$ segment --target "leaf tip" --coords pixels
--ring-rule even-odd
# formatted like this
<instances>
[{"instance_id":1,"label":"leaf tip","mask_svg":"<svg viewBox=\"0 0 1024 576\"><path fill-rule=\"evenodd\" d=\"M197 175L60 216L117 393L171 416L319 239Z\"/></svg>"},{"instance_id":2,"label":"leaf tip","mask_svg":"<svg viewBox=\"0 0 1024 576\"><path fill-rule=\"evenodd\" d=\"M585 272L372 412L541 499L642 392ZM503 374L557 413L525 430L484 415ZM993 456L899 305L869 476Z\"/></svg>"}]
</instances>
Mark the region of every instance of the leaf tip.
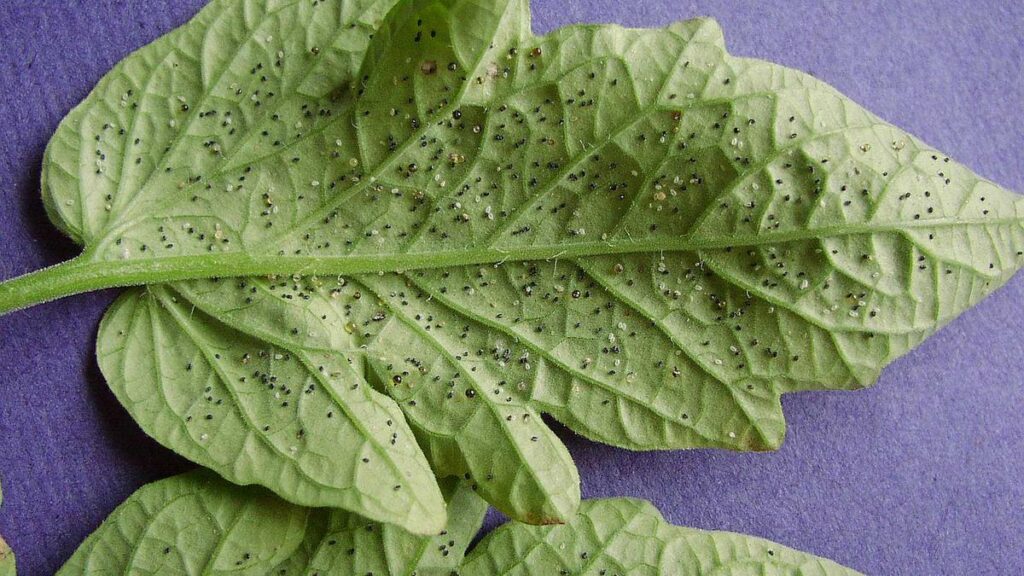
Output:
<instances>
[{"instance_id":1,"label":"leaf tip","mask_svg":"<svg viewBox=\"0 0 1024 576\"><path fill-rule=\"evenodd\" d=\"M773 421L755 425L751 428L751 433L747 435L740 447L740 450L758 452L770 452L779 450L784 442L786 434L786 424L782 418L777 421Z\"/></svg>"},{"instance_id":2,"label":"leaf tip","mask_svg":"<svg viewBox=\"0 0 1024 576\"><path fill-rule=\"evenodd\" d=\"M406 520L402 525L404 529L413 534L431 536L439 534L446 529L449 520L447 506L445 501L438 492L438 498L431 498L411 511Z\"/></svg>"},{"instance_id":3,"label":"leaf tip","mask_svg":"<svg viewBox=\"0 0 1024 576\"><path fill-rule=\"evenodd\" d=\"M688 20L679 22L670 27L681 33L692 42L699 42L721 47L724 49L725 45L725 41L723 29L718 21L711 17L699 17Z\"/></svg>"}]
</instances>

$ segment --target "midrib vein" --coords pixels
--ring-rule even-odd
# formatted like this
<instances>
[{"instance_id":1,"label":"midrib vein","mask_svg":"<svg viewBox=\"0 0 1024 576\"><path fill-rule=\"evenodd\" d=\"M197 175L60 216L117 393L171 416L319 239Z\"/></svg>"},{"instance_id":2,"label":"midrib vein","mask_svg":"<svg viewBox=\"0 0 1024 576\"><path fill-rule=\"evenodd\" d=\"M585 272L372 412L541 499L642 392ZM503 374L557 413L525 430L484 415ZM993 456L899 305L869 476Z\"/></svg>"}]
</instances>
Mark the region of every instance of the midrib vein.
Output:
<instances>
[{"instance_id":1,"label":"midrib vein","mask_svg":"<svg viewBox=\"0 0 1024 576\"><path fill-rule=\"evenodd\" d=\"M788 243L832 237L879 234L973 226L1024 225L1023 217L996 219L950 219L878 225L847 225L771 233L697 238L692 235L650 239L621 239L583 243L473 248L435 252L377 253L305 256L252 254L241 252L167 256L144 259L114 260L86 256L81 266L98 281L106 277L114 278L103 287L214 277L249 276L271 274L347 274L408 271L453 266L492 264L499 266L502 262L594 257L609 255L672 252L692 252Z\"/></svg>"}]
</instances>

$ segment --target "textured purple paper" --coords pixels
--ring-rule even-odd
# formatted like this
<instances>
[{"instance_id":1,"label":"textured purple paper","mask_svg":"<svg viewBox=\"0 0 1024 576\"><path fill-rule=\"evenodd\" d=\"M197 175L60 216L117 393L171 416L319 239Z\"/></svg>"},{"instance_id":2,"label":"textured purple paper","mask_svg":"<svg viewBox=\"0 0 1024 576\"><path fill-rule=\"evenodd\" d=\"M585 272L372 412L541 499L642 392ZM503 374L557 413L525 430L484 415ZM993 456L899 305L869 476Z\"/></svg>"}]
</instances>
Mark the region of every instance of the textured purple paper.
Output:
<instances>
[{"instance_id":1,"label":"textured purple paper","mask_svg":"<svg viewBox=\"0 0 1024 576\"><path fill-rule=\"evenodd\" d=\"M675 523L755 534L831 558L869 574L1023 574L1024 566L1024 275L888 369L874 389L852 393L803 393L783 400L791 431L783 448L773 455L698 451L636 454L596 445L562 432L580 468L585 497L628 495L649 498ZM1024 192L1024 5L1006 0L880 0L848 2L790 1L784 3L730 0L534 0L534 26L538 33L573 22L609 22L645 27L700 15L714 16L722 23L732 53L763 58L814 73L875 112L1005 186ZM119 502L142 484L188 468L188 464L145 437L108 392L93 358L96 325L114 292L73 297L0 318L0 473L6 498L0 514L0 532L16 550L22 575L51 574ZM123 56L191 17L202 0L1 0L0 5L0 278L11 277L71 257L76 249L48 224L40 203L38 171L45 144L63 115Z\"/></svg>"}]
</instances>

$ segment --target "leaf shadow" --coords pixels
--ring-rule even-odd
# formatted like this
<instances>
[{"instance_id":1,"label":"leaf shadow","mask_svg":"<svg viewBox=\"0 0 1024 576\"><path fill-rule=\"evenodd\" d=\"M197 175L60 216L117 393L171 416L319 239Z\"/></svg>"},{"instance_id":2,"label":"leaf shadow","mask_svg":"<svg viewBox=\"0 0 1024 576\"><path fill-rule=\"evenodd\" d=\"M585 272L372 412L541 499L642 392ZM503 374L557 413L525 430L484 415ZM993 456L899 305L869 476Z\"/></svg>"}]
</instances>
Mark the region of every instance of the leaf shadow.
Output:
<instances>
[{"instance_id":1,"label":"leaf shadow","mask_svg":"<svg viewBox=\"0 0 1024 576\"><path fill-rule=\"evenodd\" d=\"M41 170L46 147L40 147L32 151L25 170L21 172L15 187L18 192L18 209L21 215L20 222L24 222L29 238L46 240L37 243L37 251L43 254L47 263L55 263L70 259L80 253L80 248L67 236L62 233L54 234L55 228L46 213L41 196Z\"/></svg>"},{"instance_id":2,"label":"leaf shadow","mask_svg":"<svg viewBox=\"0 0 1024 576\"><path fill-rule=\"evenodd\" d=\"M130 471L130 477L133 484L140 485L191 470L196 466L177 454L161 445L147 435L128 414L107 385L97 362L94 358L86 366L84 377L88 383L87 388L92 399L101 412L100 424L104 437L109 439L110 445L117 454L119 462L123 462Z\"/></svg>"}]
</instances>

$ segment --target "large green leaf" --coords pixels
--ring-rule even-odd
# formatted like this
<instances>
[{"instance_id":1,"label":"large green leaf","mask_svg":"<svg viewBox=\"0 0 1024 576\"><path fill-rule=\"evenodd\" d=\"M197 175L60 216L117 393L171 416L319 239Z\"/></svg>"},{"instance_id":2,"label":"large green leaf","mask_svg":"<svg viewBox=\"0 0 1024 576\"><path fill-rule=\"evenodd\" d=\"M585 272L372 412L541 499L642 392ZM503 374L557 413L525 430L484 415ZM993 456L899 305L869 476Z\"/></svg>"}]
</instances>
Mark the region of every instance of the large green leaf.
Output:
<instances>
[{"instance_id":1,"label":"large green leaf","mask_svg":"<svg viewBox=\"0 0 1024 576\"><path fill-rule=\"evenodd\" d=\"M574 575L584 576L611 575L623 576L660 575L699 576L703 575L728 576L764 575L783 576L853 576L858 573L832 562L761 539L733 533L704 531L668 524L657 510L647 501L622 498L584 501L579 516L565 526L539 527L512 523L502 526L486 537L470 554L460 572L461 576L491 576L496 574L521 576Z\"/></svg>"},{"instance_id":2,"label":"large green leaf","mask_svg":"<svg viewBox=\"0 0 1024 576\"><path fill-rule=\"evenodd\" d=\"M59 572L59 576L131 574L136 575L270 575L279 576L327 574L448 576L457 568L470 541L482 523L486 505L466 487L452 483L446 492L453 519L446 528L430 536L416 536L393 525L379 525L340 510L302 508L288 503L257 487L242 488L227 483L206 471L198 471L146 485L118 507L82 545Z\"/></svg>"},{"instance_id":3,"label":"large green leaf","mask_svg":"<svg viewBox=\"0 0 1024 576\"><path fill-rule=\"evenodd\" d=\"M488 576L499 574L571 575L682 575L691 576L736 574L849 575L857 574L831 562L757 538L722 532L709 532L669 525L648 502L627 499L585 501L580 514L567 525L548 528L509 523L487 536L462 563L465 551L482 522L486 506L464 483L451 483L447 489L451 519L445 530L431 537L413 535L394 526L376 524L340 511L301 508L282 501L262 489L235 487L206 472L194 472L147 485L130 497L83 543L57 576L122 574L199 575L228 574L265 575Z\"/></svg>"},{"instance_id":4,"label":"large green leaf","mask_svg":"<svg viewBox=\"0 0 1024 576\"><path fill-rule=\"evenodd\" d=\"M994 283L1019 267L1020 201L872 115L807 75L772 64L728 56L718 26L700 19L656 30L628 30L613 26L574 26L538 38L530 35L526 0L404 1L373 44L356 83L351 78L375 19L390 1L217 1L192 23L121 63L62 124L47 151L43 193L53 219L87 248L76 261L37 278L38 297L104 285L224 275L380 272L514 261L581 260L604 272L611 260L622 265L624 278L632 277L629 259L670 253L751 291L753 296L799 305L808 318L835 328L933 325L971 302L986 281ZM850 303L824 292L824 282L877 294L857 311L881 308L873 321L847 320ZM32 278L5 285L4 307L13 306ZM912 304L905 295L914 280L930 285ZM951 296L936 291L945 286L963 288ZM949 267L950 279L931 279Z\"/></svg>"},{"instance_id":5,"label":"large green leaf","mask_svg":"<svg viewBox=\"0 0 1024 576\"><path fill-rule=\"evenodd\" d=\"M150 435L236 481L263 483L292 501L349 507L382 521L395 513L334 497L350 485L313 490L294 480L325 456L336 469L359 470L349 452L325 455L315 448L357 429L353 442L373 444L388 405L367 384L395 398L437 475L468 474L484 497L517 519L538 523L568 520L579 498L576 472L562 445L538 417L546 412L588 438L634 449L717 447L760 450L777 447L785 434L779 395L794 390L855 388L871 384L883 367L1007 280L1024 262L1024 202L870 114L818 80L781 66L727 55L719 27L704 19L653 30L575 25L539 38L530 34L526 0L402 1L367 45L368 24L353 30L323 23L343 22L351 4L340 0L277 7L315 23L298 47L275 45L297 29L254 2L214 4L232 35L177 33L204 48L198 61L158 48L166 74L145 75L124 64L63 124L47 154L45 188L52 215L87 248L76 262L0 287L0 307L96 286L220 276L275 275L244 280L196 281L128 293L110 313L99 339L101 366L120 398ZM314 356L332 359L328 384L318 383L310 411L289 428L277 392L305 390ZM263 439L267 447L248 447L272 415L303 442ZM261 352L286 359L287 382L270 362L243 382L237 374ZM423 470L407 445L393 451L383 446L396 471ZM228 454L243 444L256 473L241 474ZM316 58L340 52L350 65L323 67ZM321 424L332 405L346 417L345 426ZM365 45L369 50L354 83L351 64ZM224 424L216 452L201 442ZM378 502L392 485L381 481L369 500ZM204 365L197 374L188 371L193 355ZM147 77L149 88L127 89ZM311 439L324 425L330 437ZM335 18L312 18L322 8Z\"/></svg>"}]
</instances>

